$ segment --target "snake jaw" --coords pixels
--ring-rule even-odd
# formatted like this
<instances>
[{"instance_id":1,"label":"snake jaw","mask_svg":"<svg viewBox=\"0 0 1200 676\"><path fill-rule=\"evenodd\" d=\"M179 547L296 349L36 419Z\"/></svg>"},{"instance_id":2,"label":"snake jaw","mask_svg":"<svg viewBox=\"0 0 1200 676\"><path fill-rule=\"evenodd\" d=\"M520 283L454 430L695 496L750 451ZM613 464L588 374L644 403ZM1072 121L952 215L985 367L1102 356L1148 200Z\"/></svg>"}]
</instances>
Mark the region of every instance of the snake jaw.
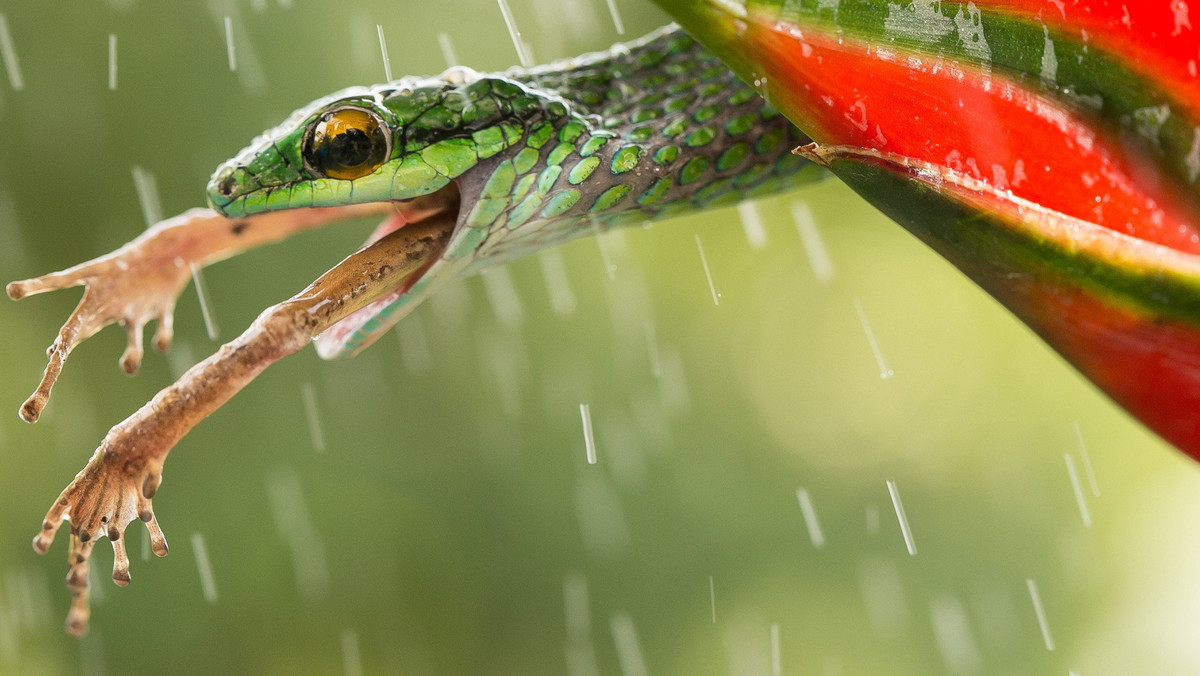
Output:
<instances>
[{"instance_id":1,"label":"snake jaw","mask_svg":"<svg viewBox=\"0 0 1200 676\"><path fill-rule=\"evenodd\" d=\"M403 285L331 326L317 337L315 347L322 358L328 359L348 357L371 344L406 313L432 292L436 285L455 276L464 260L452 261L448 253L461 233L461 213L464 207L458 180L452 180L445 187L428 194L405 200L391 202L395 212L384 220L367 239L367 246L404 227L436 217L451 220L455 224L450 236L450 245L435 258L429 261L407 279Z\"/></svg>"}]
</instances>

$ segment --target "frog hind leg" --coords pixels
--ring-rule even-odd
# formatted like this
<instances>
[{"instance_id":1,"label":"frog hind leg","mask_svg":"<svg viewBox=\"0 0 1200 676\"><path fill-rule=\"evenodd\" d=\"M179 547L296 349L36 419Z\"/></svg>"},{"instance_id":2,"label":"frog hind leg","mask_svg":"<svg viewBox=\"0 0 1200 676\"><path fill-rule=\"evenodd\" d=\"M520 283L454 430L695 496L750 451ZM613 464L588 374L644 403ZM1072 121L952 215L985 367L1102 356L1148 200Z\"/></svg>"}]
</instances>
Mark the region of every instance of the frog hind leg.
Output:
<instances>
[{"instance_id":1,"label":"frog hind leg","mask_svg":"<svg viewBox=\"0 0 1200 676\"><path fill-rule=\"evenodd\" d=\"M68 585L74 595L66 629L77 636L86 632L89 615L87 574L89 558L99 537L109 537L115 556L113 579L120 586L131 580L123 539L125 528L136 519L145 522L159 556L168 550L150 503L162 482L162 466L171 448L198 423L219 408L272 363L303 348L328 327L389 292L411 286L443 252L453 227L452 218L442 217L407 225L351 255L300 293L264 311L244 333L192 368L125 420L111 428L86 466L59 496L47 514L32 546L41 554L47 551L63 521L70 521L71 538Z\"/></svg>"}]
</instances>

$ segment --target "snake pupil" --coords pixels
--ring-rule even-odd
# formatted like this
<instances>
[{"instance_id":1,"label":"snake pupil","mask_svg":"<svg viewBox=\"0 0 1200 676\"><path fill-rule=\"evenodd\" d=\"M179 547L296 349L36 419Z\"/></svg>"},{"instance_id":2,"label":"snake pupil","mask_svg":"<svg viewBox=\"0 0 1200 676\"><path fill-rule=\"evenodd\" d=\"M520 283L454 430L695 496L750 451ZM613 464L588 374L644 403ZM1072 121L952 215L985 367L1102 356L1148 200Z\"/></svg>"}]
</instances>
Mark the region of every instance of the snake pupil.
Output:
<instances>
[{"instance_id":1,"label":"snake pupil","mask_svg":"<svg viewBox=\"0 0 1200 676\"><path fill-rule=\"evenodd\" d=\"M346 131L333 137L327 147L327 153L329 160L333 163L347 168L356 167L363 164L369 159L371 148L371 143L366 134L360 129L347 129Z\"/></svg>"},{"instance_id":2,"label":"snake pupil","mask_svg":"<svg viewBox=\"0 0 1200 676\"><path fill-rule=\"evenodd\" d=\"M329 111L319 118L312 128L305 146L305 160L309 167L328 178L350 180L367 175L384 163L389 151L386 125L375 113L358 108L346 107Z\"/></svg>"}]
</instances>

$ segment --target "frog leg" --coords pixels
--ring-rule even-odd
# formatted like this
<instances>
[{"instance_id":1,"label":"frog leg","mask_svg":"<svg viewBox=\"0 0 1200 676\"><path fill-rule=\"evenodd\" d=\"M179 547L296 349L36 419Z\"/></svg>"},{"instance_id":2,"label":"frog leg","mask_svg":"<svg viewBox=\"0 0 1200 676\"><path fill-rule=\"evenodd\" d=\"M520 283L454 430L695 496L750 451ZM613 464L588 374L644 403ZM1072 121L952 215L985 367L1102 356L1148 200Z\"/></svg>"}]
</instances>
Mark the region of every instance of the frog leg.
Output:
<instances>
[{"instance_id":1,"label":"frog leg","mask_svg":"<svg viewBox=\"0 0 1200 676\"><path fill-rule=\"evenodd\" d=\"M411 286L441 254L454 227L455 213L444 212L416 223L409 223L352 254L297 295L264 311L242 334L199 363L108 432L86 466L55 501L32 544L37 552L46 553L64 519L71 522L68 583L73 599L66 629L77 636L88 631L88 561L97 538L107 536L114 548L113 580L119 585L127 585L131 577L121 534L135 518L146 522L156 555L165 555L168 547L153 513L151 501L161 482L163 462L172 447L193 427L226 402L270 364L305 347L326 328L390 292Z\"/></svg>"},{"instance_id":2,"label":"frog leg","mask_svg":"<svg viewBox=\"0 0 1200 676\"><path fill-rule=\"evenodd\" d=\"M48 401L51 390L73 348L109 324L121 324L128 334L128 344L120 360L121 368L131 375L137 371L143 355L142 329L152 318L158 322L153 344L159 352L167 350L173 337L173 313L176 300L194 270L253 247L277 241L299 231L315 228L337 220L364 215L386 213L394 208L390 203L374 203L349 206L278 211L239 219L228 219L209 209L194 209L156 224L120 249L63 271L8 284L7 293L13 299L73 286L85 286L83 297L47 351L48 364L37 388L20 409L20 416L28 422L36 422Z\"/></svg>"}]
</instances>

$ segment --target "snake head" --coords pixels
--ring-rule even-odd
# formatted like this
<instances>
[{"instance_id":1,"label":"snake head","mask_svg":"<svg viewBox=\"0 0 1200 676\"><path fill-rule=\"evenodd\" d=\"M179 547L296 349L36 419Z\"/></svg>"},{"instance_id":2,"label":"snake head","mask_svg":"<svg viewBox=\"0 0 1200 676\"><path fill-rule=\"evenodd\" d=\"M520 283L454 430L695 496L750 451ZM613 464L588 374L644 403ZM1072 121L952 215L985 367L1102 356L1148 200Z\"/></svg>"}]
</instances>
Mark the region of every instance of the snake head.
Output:
<instances>
[{"instance_id":1,"label":"snake head","mask_svg":"<svg viewBox=\"0 0 1200 676\"><path fill-rule=\"evenodd\" d=\"M345 89L298 110L280 125L255 139L249 146L217 169L207 188L212 208L232 219L285 208L334 206L370 202L399 202L434 193L473 168L518 143L531 123L539 119L561 118L569 114L563 101L498 75L482 76L468 69L454 68L434 78L407 78L384 85Z\"/></svg>"},{"instance_id":2,"label":"snake head","mask_svg":"<svg viewBox=\"0 0 1200 676\"><path fill-rule=\"evenodd\" d=\"M563 99L503 75L484 75L456 67L434 78L405 78L385 85L347 89L319 100L293 113L284 123L262 135L214 173L207 190L211 207L228 218L240 218L275 210L391 202L396 213L371 238L376 239L401 226L449 211L455 222L453 236L444 253L413 286L358 313L328 331L317 344L323 356L349 356L368 344L438 286L482 258L477 251L488 239L499 214L489 211L487 184L497 167L517 155L539 157L541 148L572 113Z\"/></svg>"}]
</instances>

